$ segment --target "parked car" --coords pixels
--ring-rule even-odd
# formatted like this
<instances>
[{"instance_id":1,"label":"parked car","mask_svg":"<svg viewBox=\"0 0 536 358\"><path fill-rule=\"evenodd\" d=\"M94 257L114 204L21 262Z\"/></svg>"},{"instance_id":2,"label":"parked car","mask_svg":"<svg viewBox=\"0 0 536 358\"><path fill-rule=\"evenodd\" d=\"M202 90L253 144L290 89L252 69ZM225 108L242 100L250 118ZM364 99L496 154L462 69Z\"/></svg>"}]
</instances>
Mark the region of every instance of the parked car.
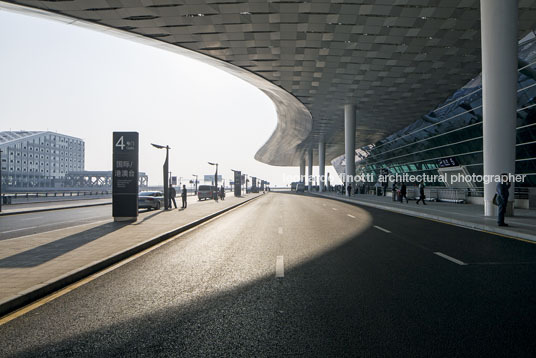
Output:
<instances>
[{"instance_id":1,"label":"parked car","mask_svg":"<svg viewBox=\"0 0 536 358\"><path fill-rule=\"evenodd\" d=\"M217 194L217 190L215 186L207 185L200 185L198 188L198 199L200 200L213 199L216 194Z\"/></svg>"},{"instance_id":2,"label":"parked car","mask_svg":"<svg viewBox=\"0 0 536 358\"><path fill-rule=\"evenodd\" d=\"M296 192L302 192L302 194L305 190L305 184L300 182L299 181L296 185Z\"/></svg>"},{"instance_id":3,"label":"parked car","mask_svg":"<svg viewBox=\"0 0 536 358\"><path fill-rule=\"evenodd\" d=\"M160 191L146 191L144 192L140 192L138 196L138 208L146 208L150 210L153 209L157 210L164 206L164 194Z\"/></svg>"}]
</instances>

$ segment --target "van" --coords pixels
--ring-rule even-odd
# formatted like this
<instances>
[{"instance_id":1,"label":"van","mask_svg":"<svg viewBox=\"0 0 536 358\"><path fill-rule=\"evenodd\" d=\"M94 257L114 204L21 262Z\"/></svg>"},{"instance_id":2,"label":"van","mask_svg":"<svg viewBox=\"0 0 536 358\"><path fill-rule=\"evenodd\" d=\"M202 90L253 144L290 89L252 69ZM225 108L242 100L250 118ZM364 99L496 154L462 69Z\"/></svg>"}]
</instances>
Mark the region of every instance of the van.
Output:
<instances>
[{"instance_id":1,"label":"van","mask_svg":"<svg viewBox=\"0 0 536 358\"><path fill-rule=\"evenodd\" d=\"M198 199L200 200L213 199L215 194L217 193L216 187L215 186L205 185L200 185L198 188Z\"/></svg>"}]
</instances>

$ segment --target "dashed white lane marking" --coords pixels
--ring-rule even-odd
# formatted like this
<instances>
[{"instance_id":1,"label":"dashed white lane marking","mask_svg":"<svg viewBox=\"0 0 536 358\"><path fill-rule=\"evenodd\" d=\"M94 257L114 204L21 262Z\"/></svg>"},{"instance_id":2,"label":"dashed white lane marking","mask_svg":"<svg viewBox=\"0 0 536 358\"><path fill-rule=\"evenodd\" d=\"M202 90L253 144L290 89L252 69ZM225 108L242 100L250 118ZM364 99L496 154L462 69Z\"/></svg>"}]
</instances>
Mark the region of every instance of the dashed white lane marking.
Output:
<instances>
[{"instance_id":1,"label":"dashed white lane marking","mask_svg":"<svg viewBox=\"0 0 536 358\"><path fill-rule=\"evenodd\" d=\"M347 216L355 219L356 217L350 214L347 214Z\"/></svg>"},{"instance_id":2,"label":"dashed white lane marking","mask_svg":"<svg viewBox=\"0 0 536 358\"><path fill-rule=\"evenodd\" d=\"M339 209L335 208L332 208L332 210L337 211Z\"/></svg>"},{"instance_id":3,"label":"dashed white lane marking","mask_svg":"<svg viewBox=\"0 0 536 358\"><path fill-rule=\"evenodd\" d=\"M280 227L278 229L278 234L282 235L283 233L283 229L284 228Z\"/></svg>"},{"instance_id":4,"label":"dashed white lane marking","mask_svg":"<svg viewBox=\"0 0 536 358\"><path fill-rule=\"evenodd\" d=\"M276 263L276 278L280 278L284 277L284 257L282 256L277 256Z\"/></svg>"},{"instance_id":5,"label":"dashed white lane marking","mask_svg":"<svg viewBox=\"0 0 536 358\"><path fill-rule=\"evenodd\" d=\"M452 257L451 257L440 252L434 252L434 254L439 256L447 260L457 264L460 265L467 265L467 263L465 263Z\"/></svg>"},{"instance_id":6,"label":"dashed white lane marking","mask_svg":"<svg viewBox=\"0 0 536 358\"><path fill-rule=\"evenodd\" d=\"M392 232L379 226L374 225L373 227L377 229L387 233L391 233Z\"/></svg>"}]
</instances>

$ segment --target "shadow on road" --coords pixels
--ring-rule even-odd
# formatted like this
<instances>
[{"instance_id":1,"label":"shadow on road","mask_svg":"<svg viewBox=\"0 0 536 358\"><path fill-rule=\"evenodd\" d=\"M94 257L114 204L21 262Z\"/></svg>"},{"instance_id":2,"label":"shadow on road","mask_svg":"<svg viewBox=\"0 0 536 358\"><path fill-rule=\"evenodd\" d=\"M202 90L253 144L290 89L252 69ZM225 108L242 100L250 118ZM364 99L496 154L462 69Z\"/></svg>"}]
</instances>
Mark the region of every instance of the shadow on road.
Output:
<instances>
[{"instance_id":1,"label":"shadow on road","mask_svg":"<svg viewBox=\"0 0 536 358\"><path fill-rule=\"evenodd\" d=\"M70 251L74 250L103 236L119 229L127 225L127 223L110 222L54 241L8 257L0 259L0 268L15 268L34 267L56 258Z\"/></svg>"}]
</instances>

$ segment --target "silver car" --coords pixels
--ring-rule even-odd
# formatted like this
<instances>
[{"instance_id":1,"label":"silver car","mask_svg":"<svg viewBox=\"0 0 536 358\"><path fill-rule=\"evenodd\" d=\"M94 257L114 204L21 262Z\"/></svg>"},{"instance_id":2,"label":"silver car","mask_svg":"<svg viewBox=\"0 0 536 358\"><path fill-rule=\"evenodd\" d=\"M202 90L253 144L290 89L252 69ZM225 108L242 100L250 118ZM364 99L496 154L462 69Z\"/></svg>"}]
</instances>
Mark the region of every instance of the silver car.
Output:
<instances>
[{"instance_id":1,"label":"silver car","mask_svg":"<svg viewBox=\"0 0 536 358\"><path fill-rule=\"evenodd\" d=\"M138 208L146 208L150 210L153 209L159 210L164 204L164 196L162 192L158 191L147 191L143 192L140 192L138 198Z\"/></svg>"}]
</instances>

